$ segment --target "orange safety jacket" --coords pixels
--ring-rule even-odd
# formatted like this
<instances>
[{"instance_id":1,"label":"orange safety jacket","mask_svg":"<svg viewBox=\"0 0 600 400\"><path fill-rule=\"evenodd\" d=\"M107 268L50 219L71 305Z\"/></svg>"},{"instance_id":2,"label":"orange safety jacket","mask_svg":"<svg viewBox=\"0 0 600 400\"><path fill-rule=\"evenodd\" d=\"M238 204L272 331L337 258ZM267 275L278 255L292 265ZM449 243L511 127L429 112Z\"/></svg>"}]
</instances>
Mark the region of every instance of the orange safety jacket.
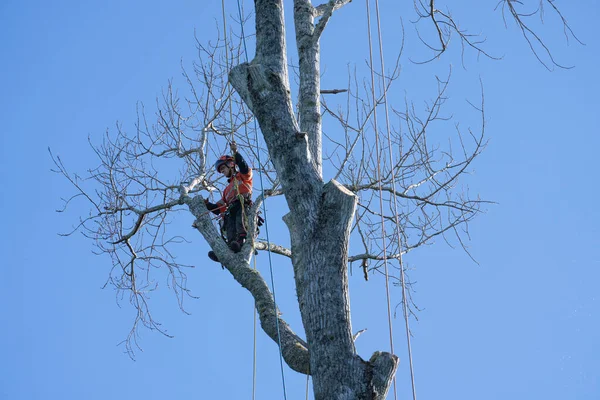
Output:
<instances>
[{"instance_id":1,"label":"orange safety jacket","mask_svg":"<svg viewBox=\"0 0 600 400\"><path fill-rule=\"evenodd\" d=\"M238 194L243 196L246 199L250 199L252 192L252 182L253 177L252 173L252 169L249 169L247 174L243 174L237 171L234 177L228 179L228 186L224 189L222 199L216 203L217 209L210 210L217 214L223 215L231 204L238 200Z\"/></svg>"},{"instance_id":2,"label":"orange safety jacket","mask_svg":"<svg viewBox=\"0 0 600 400\"><path fill-rule=\"evenodd\" d=\"M223 196L222 200L225 204L227 206L234 202L234 201L238 199L238 195L241 195L245 198L249 198L252 193L252 184L253 180L252 169L248 169L248 173L244 174L240 172L236 172L234 176L228 179L229 183L223 192Z\"/></svg>"},{"instance_id":3,"label":"orange safety jacket","mask_svg":"<svg viewBox=\"0 0 600 400\"><path fill-rule=\"evenodd\" d=\"M239 153L235 153L235 162L242 171L235 172L234 176L228 178L228 184L222 192L222 199L215 204L205 201L209 210L215 214L219 214L223 215L227 210L229 206L239 199L237 195L241 195L246 200L250 200L252 192L253 174L252 169L248 167L243 158ZM240 172L245 170L245 173Z\"/></svg>"}]
</instances>

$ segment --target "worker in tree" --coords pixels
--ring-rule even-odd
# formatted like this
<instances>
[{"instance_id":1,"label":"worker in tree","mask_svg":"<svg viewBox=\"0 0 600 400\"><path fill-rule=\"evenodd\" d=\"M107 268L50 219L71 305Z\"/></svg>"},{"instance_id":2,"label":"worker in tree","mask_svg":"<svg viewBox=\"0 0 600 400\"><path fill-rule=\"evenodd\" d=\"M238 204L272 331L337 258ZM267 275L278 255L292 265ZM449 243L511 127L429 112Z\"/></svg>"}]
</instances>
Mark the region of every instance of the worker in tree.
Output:
<instances>
[{"instance_id":1,"label":"worker in tree","mask_svg":"<svg viewBox=\"0 0 600 400\"><path fill-rule=\"evenodd\" d=\"M223 190L222 199L215 203L205 200L207 209L217 215L221 215L223 219L221 226L228 245L233 252L239 252L246 239L247 231L246 227L248 211L251 204L252 186L252 170L247 164L241 154L237 153L237 145L233 140L230 145L231 150L234 156L223 155L215 162L214 166L217 172L224 174L228 181L228 186ZM211 250L208 254L209 258L214 261L219 261L215 253Z\"/></svg>"}]
</instances>

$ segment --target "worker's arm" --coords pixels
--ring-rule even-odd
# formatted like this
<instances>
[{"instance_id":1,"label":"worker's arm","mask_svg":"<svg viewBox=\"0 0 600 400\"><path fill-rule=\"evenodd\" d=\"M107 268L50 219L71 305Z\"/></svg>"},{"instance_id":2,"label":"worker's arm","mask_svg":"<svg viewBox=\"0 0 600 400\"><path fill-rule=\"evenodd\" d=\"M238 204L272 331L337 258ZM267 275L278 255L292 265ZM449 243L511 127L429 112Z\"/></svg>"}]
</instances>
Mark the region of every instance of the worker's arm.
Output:
<instances>
[{"instance_id":1,"label":"worker's arm","mask_svg":"<svg viewBox=\"0 0 600 400\"><path fill-rule=\"evenodd\" d=\"M238 168L240 173L245 175L249 173L250 169L241 154L236 152L234 156L235 162Z\"/></svg>"},{"instance_id":2,"label":"worker's arm","mask_svg":"<svg viewBox=\"0 0 600 400\"><path fill-rule=\"evenodd\" d=\"M206 206L208 210L216 215L220 215L222 211L222 201L218 201L217 203L212 203L206 199L204 201Z\"/></svg>"},{"instance_id":3,"label":"worker's arm","mask_svg":"<svg viewBox=\"0 0 600 400\"><path fill-rule=\"evenodd\" d=\"M237 152L237 145L235 141L230 142L230 148L234 154L234 159L240 173L245 175L249 173L250 169L241 154Z\"/></svg>"}]
</instances>

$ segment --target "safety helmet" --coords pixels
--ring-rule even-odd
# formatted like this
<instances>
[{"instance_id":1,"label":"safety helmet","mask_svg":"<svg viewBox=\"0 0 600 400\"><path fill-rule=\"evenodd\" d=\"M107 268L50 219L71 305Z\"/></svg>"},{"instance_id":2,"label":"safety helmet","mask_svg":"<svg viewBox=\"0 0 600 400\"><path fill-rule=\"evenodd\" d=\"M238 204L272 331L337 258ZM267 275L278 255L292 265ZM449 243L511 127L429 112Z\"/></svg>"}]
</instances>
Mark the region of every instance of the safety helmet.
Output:
<instances>
[{"instance_id":1,"label":"safety helmet","mask_svg":"<svg viewBox=\"0 0 600 400\"><path fill-rule=\"evenodd\" d=\"M214 167L217 172L219 172L220 167L227 164L227 163L235 161L234 160L234 158L230 156L224 155L223 155L215 162Z\"/></svg>"}]
</instances>

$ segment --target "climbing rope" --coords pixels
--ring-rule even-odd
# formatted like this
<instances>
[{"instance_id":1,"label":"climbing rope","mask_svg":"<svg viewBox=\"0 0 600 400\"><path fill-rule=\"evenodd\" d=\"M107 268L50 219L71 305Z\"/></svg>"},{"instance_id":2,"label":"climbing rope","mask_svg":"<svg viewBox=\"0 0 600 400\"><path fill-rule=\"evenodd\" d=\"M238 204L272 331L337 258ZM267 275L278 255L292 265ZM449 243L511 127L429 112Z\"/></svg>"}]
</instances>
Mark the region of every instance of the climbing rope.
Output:
<instances>
[{"instance_id":1,"label":"climbing rope","mask_svg":"<svg viewBox=\"0 0 600 400\"><path fill-rule=\"evenodd\" d=\"M394 209L396 232L398 243L398 251L399 255L398 259L400 271L403 310L405 325L409 363L411 378L411 384L413 400L416 400L416 392L412 354L411 337L410 333L409 318L406 290L405 275L402 253L402 247L400 226L397 202L396 187L394 169L394 160L393 156L389 113L389 109L387 99L387 91L385 83L385 77L384 56L381 30L381 26L379 6L379 0L375 0L377 25L379 45L379 49L382 87L385 113L390 167L392 171L392 197Z\"/></svg>"},{"instance_id":2,"label":"climbing rope","mask_svg":"<svg viewBox=\"0 0 600 400\"><path fill-rule=\"evenodd\" d=\"M224 39L226 71L230 72L229 57L229 45L227 33L227 20L225 6L225 0L222 0L222 14ZM247 233L248 230L247 217L245 207L245 202L243 197L239 191L239 183L235 176L235 170L232 177L235 191L237 194L237 198L241 205L242 223ZM230 132L231 138L229 143L235 143L234 125L232 106L232 89L231 87L228 96L230 123ZM227 87L231 86L227 78ZM235 157L235 152L232 151L232 156Z\"/></svg>"},{"instance_id":3,"label":"climbing rope","mask_svg":"<svg viewBox=\"0 0 600 400\"><path fill-rule=\"evenodd\" d=\"M257 362L257 322L256 301L253 310L253 369L252 367L253 372L252 385L252 400L255 400L256 396L256 382L257 370L256 366ZM253 259L254 270L258 269L257 268L256 263L256 256Z\"/></svg>"},{"instance_id":4,"label":"climbing rope","mask_svg":"<svg viewBox=\"0 0 600 400\"><path fill-rule=\"evenodd\" d=\"M228 74L230 70L229 63L229 58L227 30L227 21L225 9L225 0L222 0L222 15L223 23L224 39L226 70ZM230 133L232 143L234 140L234 125L233 118L232 105L231 92L232 88L230 88L230 93L228 94L229 108L230 119L231 129ZM227 80L227 86L230 86L228 78Z\"/></svg>"},{"instance_id":5,"label":"climbing rope","mask_svg":"<svg viewBox=\"0 0 600 400\"><path fill-rule=\"evenodd\" d=\"M416 392L412 354L412 349L410 336L409 317L406 292L405 276L402 255L402 247L400 226L398 215L397 201L395 179L392 178L392 201L394 205L394 210L396 233L398 242L399 254L398 260L400 268L400 276L402 292L402 301L406 332L411 382L413 400L416 400ZM378 35L380 63L381 71L380 71L384 104L390 167L394 173L394 161L393 157L389 113L389 109L387 101L387 91L385 83L385 75L384 56L381 29L381 21L379 7L379 1L375 0L377 28ZM374 107L374 120L376 135L376 143L379 135L377 125L374 74L374 70L372 52L372 44L370 22L370 15L369 0L366 0L367 4L368 27L369 31L369 45L371 69L372 94ZM384 246L384 260L386 280L386 287L388 306L388 320L390 327L390 343L393 343L391 337L392 332L391 323L391 316L389 292L389 279L386 256L385 235L384 219L382 214L382 226ZM382 191L380 179L380 168L378 163L378 176L380 195L380 205L382 208ZM396 398L396 379L394 376L394 397ZM377 147L377 154L380 154Z\"/></svg>"},{"instance_id":6,"label":"climbing rope","mask_svg":"<svg viewBox=\"0 0 600 400\"><path fill-rule=\"evenodd\" d=\"M387 307L388 326L389 330L390 350L394 355L393 334L393 329L391 313L391 307L389 285L389 276L386 243L385 220L383 214L383 192L381 180L381 170L380 163L377 161L377 177L379 196L379 202L381 213L382 239L383 258L384 266ZM368 41L369 43L369 54L371 77L371 92L373 104L373 116L375 135L375 151L378 156L380 153L379 132L378 127L377 110L377 102L375 94L375 83L371 31L371 21L369 0L366 0L367 12ZM394 399L397 400L397 391L396 378L395 375L393 379L394 391Z\"/></svg>"},{"instance_id":7,"label":"climbing rope","mask_svg":"<svg viewBox=\"0 0 600 400\"><path fill-rule=\"evenodd\" d=\"M277 308L275 284L272 262L272 256L270 242L266 204L263 198L262 209L264 215L265 235L266 233L268 255L270 276L274 305L274 312L276 324L278 347L279 351L280 365L282 380L282 384L284 400L287 400L286 387L282 352L281 345L281 337L278 312ZM256 150L259 167L260 189L263 196L265 192L264 187L262 169L262 164L260 156L260 150L258 146L258 127L255 117L253 120L254 125L255 139L257 150ZM245 60L248 64L249 61L244 28L244 19L242 10L240 0L237 0L238 13L240 22L241 36L244 50ZM245 124L246 134L248 134L246 125ZM224 7L224 0L222 0L223 9Z\"/></svg>"},{"instance_id":8,"label":"climbing rope","mask_svg":"<svg viewBox=\"0 0 600 400\"><path fill-rule=\"evenodd\" d=\"M310 376L311 375L307 374L306 383L306 400L309 400L309 382Z\"/></svg>"}]
</instances>

